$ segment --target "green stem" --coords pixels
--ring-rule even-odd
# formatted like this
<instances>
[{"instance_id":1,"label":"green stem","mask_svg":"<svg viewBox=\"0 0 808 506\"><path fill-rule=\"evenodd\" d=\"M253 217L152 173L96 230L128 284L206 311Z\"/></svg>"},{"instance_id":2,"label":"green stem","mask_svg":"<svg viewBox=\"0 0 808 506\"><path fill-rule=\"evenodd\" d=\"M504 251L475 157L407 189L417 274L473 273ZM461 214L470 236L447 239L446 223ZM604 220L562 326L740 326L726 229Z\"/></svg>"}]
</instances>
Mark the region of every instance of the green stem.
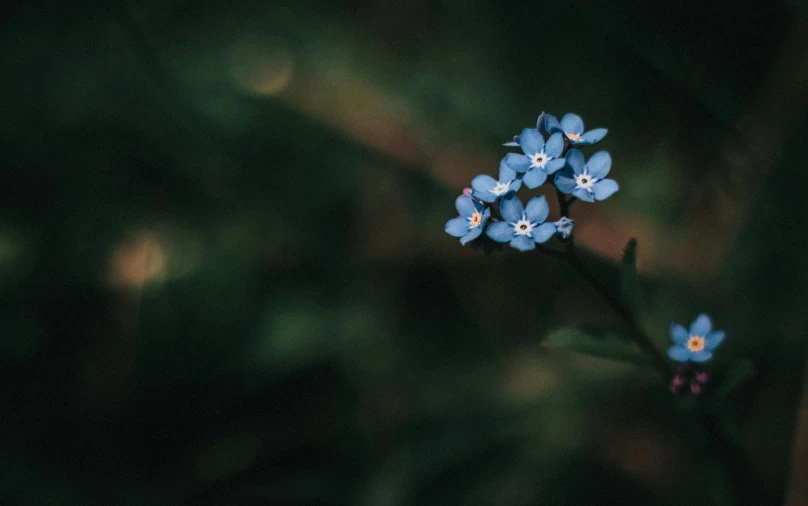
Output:
<instances>
[{"instance_id":1,"label":"green stem","mask_svg":"<svg viewBox=\"0 0 808 506\"><path fill-rule=\"evenodd\" d=\"M663 378L668 378L673 372L673 368L665 356L658 350L649 336L642 330L632 314L622 303L619 298L614 296L600 280L586 267L577 254L575 248L574 236L570 235L569 239L563 241L565 248L563 253L545 248L539 250L554 257L566 259L569 264L606 302L623 320L631 338L651 359L654 366ZM569 218L569 208L575 198L567 200L560 191L556 190L561 216Z\"/></svg>"}]
</instances>

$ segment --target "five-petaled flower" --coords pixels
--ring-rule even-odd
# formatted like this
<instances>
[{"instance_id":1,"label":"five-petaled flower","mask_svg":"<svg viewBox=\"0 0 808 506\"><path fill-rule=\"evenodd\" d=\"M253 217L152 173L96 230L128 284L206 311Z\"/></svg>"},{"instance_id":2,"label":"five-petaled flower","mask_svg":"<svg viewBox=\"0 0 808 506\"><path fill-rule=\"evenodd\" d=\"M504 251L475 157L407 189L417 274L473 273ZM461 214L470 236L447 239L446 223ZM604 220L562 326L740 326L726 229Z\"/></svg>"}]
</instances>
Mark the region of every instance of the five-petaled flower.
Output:
<instances>
[{"instance_id":1,"label":"five-petaled flower","mask_svg":"<svg viewBox=\"0 0 808 506\"><path fill-rule=\"evenodd\" d=\"M460 216L452 219L446 223L445 230L448 234L454 237L459 237L462 245L479 237L490 215L490 209L486 208L483 204L466 195L462 195L456 198L456 208Z\"/></svg>"},{"instance_id":2,"label":"five-petaled flower","mask_svg":"<svg viewBox=\"0 0 808 506\"><path fill-rule=\"evenodd\" d=\"M670 336L675 344L668 349L668 356L676 362L703 362L708 360L712 357L713 351L722 341L725 335L725 331L713 330L710 317L702 312L691 324L689 330L678 324L672 323L670 327Z\"/></svg>"},{"instance_id":3,"label":"five-petaled flower","mask_svg":"<svg viewBox=\"0 0 808 506\"><path fill-rule=\"evenodd\" d=\"M511 191L517 191L521 186L521 179L517 179L517 175L515 171L507 166L504 159L500 163L499 176L498 180L486 175L478 175L473 179L471 184L473 189L472 196L477 199L491 204L504 195Z\"/></svg>"},{"instance_id":4,"label":"five-petaled flower","mask_svg":"<svg viewBox=\"0 0 808 506\"><path fill-rule=\"evenodd\" d=\"M561 217L560 220L554 223L557 229L557 231L562 238L567 239L571 234L574 227L574 220L566 217Z\"/></svg>"},{"instance_id":5,"label":"five-petaled flower","mask_svg":"<svg viewBox=\"0 0 808 506\"><path fill-rule=\"evenodd\" d=\"M618 190L619 186L614 180L604 178L609 172L611 165L611 158L607 151L599 151L592 155L587 163L584 163L584 155L577 149L570 149L565 157L566 163L564 170L556 173L555 178L555 185L562 193L571 194L581 200L587 202L606 199Z\"/></svg>"},{"instance_id":6,"label":"five-petaled flower","mask_svg":"<svg viewBox=\"0 0 808 506\"><path fill-rule=\"evenodd\" d=\"M504 159L506 165L515 171L525 173L522 180L528 188L533 189L543 184L547 180L547 175L555 173L565 165L564 158L558 159L564 148L563 134L558 133L551 135L546 143L542 135L538 130L525 128L520 136L520 145L524 154L509 153Z\"/></svg>"},{"instance_id":7,"label":"five-petaled flower","mask_svg":"<svg viewBox=\"0 0 808 506\"><path fill-rule=\"evenodd\" d=\"M544 128L548 133L562 132L572 145L591 145L601 140L607 134L608 130L604 128L599 128L584 132L584 123L580 116L572 113L566 113L559 122L555 116L549 114L545 114L545 123Z\"/></svg>"},{"instance_id":8,"label":"five-petaled flower","mask_svg":"<svg viewBox=\"0 0 808 506\"><path fill-rule=\"evenodd\" d=\"M500 213L505 221L491 222L486 231L488 237L500 243L509 242L512 247L521 251L531 250L535 248L535 243L542 243L548 240L557 231L554 223L544 223L550 211L545 196L537 196L532 198L525 208L519 199L513 194L509 194L500 201Z\"/></svg>"}]
</instances>

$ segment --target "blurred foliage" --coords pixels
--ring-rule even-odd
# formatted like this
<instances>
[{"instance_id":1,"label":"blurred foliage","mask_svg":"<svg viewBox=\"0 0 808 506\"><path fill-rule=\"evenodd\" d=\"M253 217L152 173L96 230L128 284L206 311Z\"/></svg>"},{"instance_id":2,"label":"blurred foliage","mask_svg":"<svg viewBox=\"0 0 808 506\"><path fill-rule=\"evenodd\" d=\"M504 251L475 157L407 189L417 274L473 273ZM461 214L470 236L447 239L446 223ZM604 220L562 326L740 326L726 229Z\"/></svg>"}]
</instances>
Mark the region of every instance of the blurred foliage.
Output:
<instances>
[{"instance_id":1,"label":"blurred foliage","mask_svg":"<svg viewBox=\"0 0 808 506\"><path fill-rule=\"evenodd\" d=\"M805 12L801 2L637 2L569 1L510 7L484 2L148 2L21 4L9 8L2 32L3 89L0 251L2 422L0 489L3 504L756 504L783 503L805 359L803 299L808 295L805 152L800 137L806 125ZM670 321L688 321L704 310L728 335L711 366L718 389L700 401L674 398L648 368L541 346L551 331L569 327L620 329L618 319L564 264L542 256L464 249L441 230L456 196L475 173L495 170L502 144L543 111L581 113L589 126L610 128L602 147L611 151L621 192L604 204L573 207L577 233L592 249L585 259L610 287L620 287L619 254L629 237L638 236L644 326L662 349ZM730 437L716 444L709 431L718 427Z\"/></svg>"}]
</instances>

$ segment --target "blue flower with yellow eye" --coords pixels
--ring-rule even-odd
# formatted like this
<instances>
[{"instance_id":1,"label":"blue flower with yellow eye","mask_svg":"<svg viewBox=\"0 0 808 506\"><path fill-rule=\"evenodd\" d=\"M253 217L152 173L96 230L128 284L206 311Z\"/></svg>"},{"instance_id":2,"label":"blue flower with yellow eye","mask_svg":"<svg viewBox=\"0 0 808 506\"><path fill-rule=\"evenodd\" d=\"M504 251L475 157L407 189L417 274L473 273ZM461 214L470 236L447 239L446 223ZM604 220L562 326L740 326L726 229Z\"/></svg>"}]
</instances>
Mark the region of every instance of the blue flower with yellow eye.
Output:
<instances>
[{"instance_id":1,"label":"blue flower with yellow eye","mask_svg":"<svg viewBox=\"0 0 808 506\"><path fill-rule=\"evenodd\" d=\"M500 163L499 176L498 180L486 175L478 175L472 181L472 196L477 199L488 203L492 203L509 192L518 190L521 186L522 181L517 176L516 172L512 169L508 167L503 159Z\"/></svg>"},{"instance_id":2,"label":"blue flower with yellow eye","mask_svg":"<svg viewBox=\"0 0 808 506\"><path fill-rule=\"evenodd\" d=\"M711 358L714 350L718 347L725 337L725 331L713 330L711 318L702 312L691 324L689 330L678 324L672 323L670 327L670 336L675 344L668 349L668 356L676 362L705 362Z\"/></svg>"},{"instance_id":3,"label":"blue flower with yellow eye","mask_svg":"<svg viewBox=\"0 0 808 506\"><path fill-rule=\"evenodd\" d=\"M525 154L509 153L504 159L505 164L516 172L525 172L522 181L528 188L533 189L543 184L546 180L548 175L554 173L563 167L565 163L563 158L558 158L562 153L564 146L563 136L559 133L551 135L546 142L539 130L526 128L519 137L521 148Z\"/></svg>"},{"instance_id":4,"label":"blue flower with yellow eye","mask_svg":"<svg viewBox=\"0 0 808 506\"><path fill-rule=\"evenodd\" d=\"M545 242L556 233L556 226L552 223L544 223L550 211L545 196L537 196L532 198L525 208L515 194L509 194L500 200L500 213L504 221L491 222L486 230L487 236L496 241L502 243L509 242L512 247L521 251L527 251L535 248L535 244Z\"/></svg>"},{"instance_id":5,"label":"blue flower with yellow eye","mask_svg":"<svg viewBox=\"0 0 808 506\"><path fill-rule=\"evenodd\" d=\"M610 155L605 151L595 152L585 164L583 155L578 149L570 149L567 153L565 158L566 164L564 170L556 173L555 178L555 185L562 193L570 194L585 202L592 202L606 199L619 189L619 185L613 180L604 178L609 173L611 165Z\"/></svg>"},{"instance_id":6,"label":"blue flower with yellow eye","mask_svg":"<svg viewBox=\"0 0 808 506\"><path fill-rule=\"evenodd\" d=\"M452 219L447 222L445 226L445 232L454 237L459 237L462 245L479 237L490 215L490 209L486 208L483 204L466 195L462 195L456 198L456 208L460 216Z\"/></svg>"},{"instance_id":7,"label":"blue flower with yellow eye","mask_svg":"<svg viewBox=\"0 0 808 506\"><path fill-rule=\"evenodd\" d=\"M562 118L560 123L554 115L546 114L544 128L547 132L552 133L561 132L569 141L573 145L591 145L601 140L607 134L608 130L604 128L599 128L584 132L584 123L580 116L572 113L567 113Z\"/></svg>"}]
</instances>

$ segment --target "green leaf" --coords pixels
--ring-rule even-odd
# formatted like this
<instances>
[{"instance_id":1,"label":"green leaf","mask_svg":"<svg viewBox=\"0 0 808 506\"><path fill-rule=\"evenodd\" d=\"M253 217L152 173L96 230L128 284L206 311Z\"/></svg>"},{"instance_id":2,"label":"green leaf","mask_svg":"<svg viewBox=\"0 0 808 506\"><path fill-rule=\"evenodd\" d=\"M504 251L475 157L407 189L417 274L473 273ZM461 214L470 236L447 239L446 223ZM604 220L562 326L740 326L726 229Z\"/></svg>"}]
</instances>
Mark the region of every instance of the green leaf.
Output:
<instances>
[{"instance_id":1,"label":"green leaf","mask_svg":"<svg viewBox=\"0 0 808 506\"><path fill-rule=\"evenodd\" d=\"M552 332L545 341L552 346L562 348L591 356L642 365L647 365L648 361L645 355L632 343L613 331L603 329L583 327L565 327Z\"/></svg>"},{"instance_id":2,"label":"green leaf","mask_svg":"<svg viewBox=\"0 0 808 506\"><path fill-rule=\"evenodd\" d=\"M640 292L636 266L636 250L637 242L635 238L631 238L627 244L623 253L620 270L620 280L621 300L622 304L626 307L635 318L639 318L640 308Z\"/></svg>"},{"instance_id":3,"label":"green leaf","mask_svg":"<svg viewBox=\"0 0 808 506\"><path fill-rule=\"evenodd\" d=\"M713 395L713 399L717 401L725 399L749 381L757 372L754 364L751 360L743 359L735 363L728 371L721 382L717 387Z\"/></svg>"}]
</instances>

